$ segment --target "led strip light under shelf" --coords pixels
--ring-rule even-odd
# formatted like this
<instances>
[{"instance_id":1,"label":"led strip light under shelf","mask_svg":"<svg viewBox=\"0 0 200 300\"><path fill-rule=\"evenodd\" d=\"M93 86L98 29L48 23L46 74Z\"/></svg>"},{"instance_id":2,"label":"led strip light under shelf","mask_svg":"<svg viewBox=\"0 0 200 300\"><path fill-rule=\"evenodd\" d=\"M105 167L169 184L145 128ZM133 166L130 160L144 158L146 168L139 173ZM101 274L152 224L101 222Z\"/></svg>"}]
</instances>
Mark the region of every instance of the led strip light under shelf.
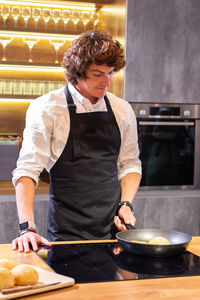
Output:
<instances>
[{"instance_id":1,"label":"led strip light under shelf","mask_svg":"<svg viewBox=\"0 0 200 300\"><path fill-rule=\"evenodd\" d=\"M84 10L86 9L92 11L96 9L94 3L86 3L74 2L74 4L71 4L71 2L64 1L66 2L60 1L30 1L26 0L20 1L6 0L8 1L1 1L0 4L13 5L31 6L42 7L52 7L64 9L68 8L69 9Z\"/></svg>"},{"instance_id":2,"label":"led strip light under shelf","mask_svg":"<svg viewBox=\"0 0 200 300\"><path fill-rule=\"evenodd\" d=\"M7 70L24 71L32 71L49 72L64 72L64 68L55 66L55 67L46 66L42 66L36 65L38 66L32 65L24 65L6 64L0 64L0 70Z\"/></svg>"},{"instance_id":3,"label":"led strip light under shelf","mask_svg":"<svg viewBox=\"0 0 200 300\"><path fill-rule=\"evenodd\" d=\"M68 40L72 41L72 40L77 38L78 36L79 35L61 34L57 34L41 33L27 32L19 31L21 32L15 31L10 31L0 30L0 36L3 37L7 37L9 36L15 38L15 37L22 38L39 39L45 39L64 40Z\"/></svg>"}]
</instances>

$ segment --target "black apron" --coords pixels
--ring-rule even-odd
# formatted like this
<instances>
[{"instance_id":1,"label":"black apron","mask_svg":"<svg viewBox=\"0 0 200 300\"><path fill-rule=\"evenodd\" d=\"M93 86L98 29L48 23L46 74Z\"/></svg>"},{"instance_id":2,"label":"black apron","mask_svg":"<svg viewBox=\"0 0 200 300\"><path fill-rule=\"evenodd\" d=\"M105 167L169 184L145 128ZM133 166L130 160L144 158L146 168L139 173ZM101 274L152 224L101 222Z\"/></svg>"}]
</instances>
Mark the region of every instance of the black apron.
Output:
<instances>
[{"instance_id":1,"label":"black apron","mask_svg":"<svg viewBox=\"0 0 200 300\"><path fill-rule=\"evenodd\" d=\"M50 195L48 221L48 237L49 241L64 240L107 239L114 238L112 230L114 228L113 221L120 200L121 192L120 183L118 179L117 161L120 149L121 141L120 132L113 112L107 96L104 97L107 109L107 112L76 113L76 107L67 86L65 90L68 106L70 118L70 129L67 143L61 155L50 171Z\"/></svg>"}]
</instances>

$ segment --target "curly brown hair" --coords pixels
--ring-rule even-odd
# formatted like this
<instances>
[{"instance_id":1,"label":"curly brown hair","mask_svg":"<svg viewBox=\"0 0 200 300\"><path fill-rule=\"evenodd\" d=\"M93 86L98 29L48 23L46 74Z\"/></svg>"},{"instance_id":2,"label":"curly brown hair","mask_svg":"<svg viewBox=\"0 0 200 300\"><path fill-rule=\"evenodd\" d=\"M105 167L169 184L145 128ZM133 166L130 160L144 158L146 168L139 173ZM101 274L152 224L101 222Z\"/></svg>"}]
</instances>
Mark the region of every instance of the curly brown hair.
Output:
<instances>
[{"instance_id":1,"label":"curly brown hair","mask_svg":"<svg viewBox=\"0 0 200 300\"><path fill-rule=\"evenodd\" d=\"M103 31L90 31L83 34L77 39L73 41L68 49L64 55L62 65L65 69L65 73L66 79L74 85L78 83L78 78L86 78L86 72L90 64L94 64L99 65L105 64L110 67L114 67L113 71L116 72L123 68L126 62L124 58L123 49L121 45L118 40L113 40L112 35Z\"/></svg>"}]
</instances>

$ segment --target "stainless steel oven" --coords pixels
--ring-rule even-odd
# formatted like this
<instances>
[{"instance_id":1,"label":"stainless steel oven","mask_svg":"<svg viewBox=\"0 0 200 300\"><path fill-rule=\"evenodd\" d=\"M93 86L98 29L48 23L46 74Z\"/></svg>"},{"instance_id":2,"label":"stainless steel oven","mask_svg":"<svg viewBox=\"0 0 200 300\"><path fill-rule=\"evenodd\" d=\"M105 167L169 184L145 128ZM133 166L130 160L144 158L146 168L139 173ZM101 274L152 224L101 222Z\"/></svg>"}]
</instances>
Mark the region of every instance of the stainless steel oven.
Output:
<instances>
[{"instance_id":1,"label":"stainless steel oven","mask_svg":"<svg viewBox=\"0 0 200 300\"><path fill-rule=\"evenodd\" d=\"M173 189L200 188L200 105L196 104L178 104L130 103L136 115L138 126L138 137L140 153L140 158L142 162L142 169L143 173L141 183L141 189Z\"/></svg>"}]
</instances>

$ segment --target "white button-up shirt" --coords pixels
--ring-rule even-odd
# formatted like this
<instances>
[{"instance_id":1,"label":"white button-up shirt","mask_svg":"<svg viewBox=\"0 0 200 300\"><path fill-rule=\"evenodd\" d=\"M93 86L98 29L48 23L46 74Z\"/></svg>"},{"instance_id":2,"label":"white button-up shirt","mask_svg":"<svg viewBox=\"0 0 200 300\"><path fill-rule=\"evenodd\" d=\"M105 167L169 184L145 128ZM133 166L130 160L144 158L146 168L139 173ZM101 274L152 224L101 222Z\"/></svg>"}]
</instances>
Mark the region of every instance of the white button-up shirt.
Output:
<instances>
[{"instance_id":1,"label":"white button-up shirt","mask_svg":"<svg viewBox=\"0 0 200 300\"><path fill-rule=\"evenodd\" d=\"M63 151L68 139L70 128L70 118L65 95L65 88L63 87L40 97L33 101L29 106L26 116L26 125L23 136L23 143L17 163L17 167L13 172L13 185L22 176L27 176L33 179L37 186L39 176L44 167L49 172ZM135 115L130 104L126 101L117 97L112 94L107 92L107 96L111 105L113 111L121 134L121 143L120 152L118 158L118 174L119 180L128 173L135 172L141 174L141 163L138 157L139 153L137 139L137 125ZM84 97L69 83L69 90L77 107L76 112L80 113L100 111L107 111L106 104L104 98L99 99L96 104L92 104L89 100Z\"/></svg>"}]
</instances>

